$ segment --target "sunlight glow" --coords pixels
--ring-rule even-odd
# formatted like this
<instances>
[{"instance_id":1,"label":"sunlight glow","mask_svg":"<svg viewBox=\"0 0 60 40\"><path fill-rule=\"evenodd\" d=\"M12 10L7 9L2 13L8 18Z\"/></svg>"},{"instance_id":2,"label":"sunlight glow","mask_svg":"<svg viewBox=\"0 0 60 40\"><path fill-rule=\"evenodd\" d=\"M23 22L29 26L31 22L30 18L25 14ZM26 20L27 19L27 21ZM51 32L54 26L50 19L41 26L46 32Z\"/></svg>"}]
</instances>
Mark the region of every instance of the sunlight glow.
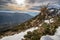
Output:
<instances>
[{"instance_id":1,"label":"sunlight glow","mask_svg":"<svg viewBox=\"0 0 60 40\"><path fill-rule=\"evenodd\" d=\"M15 0L16 4L21 6L25 6L25 0Z\"/></svg>"}]
</instances>

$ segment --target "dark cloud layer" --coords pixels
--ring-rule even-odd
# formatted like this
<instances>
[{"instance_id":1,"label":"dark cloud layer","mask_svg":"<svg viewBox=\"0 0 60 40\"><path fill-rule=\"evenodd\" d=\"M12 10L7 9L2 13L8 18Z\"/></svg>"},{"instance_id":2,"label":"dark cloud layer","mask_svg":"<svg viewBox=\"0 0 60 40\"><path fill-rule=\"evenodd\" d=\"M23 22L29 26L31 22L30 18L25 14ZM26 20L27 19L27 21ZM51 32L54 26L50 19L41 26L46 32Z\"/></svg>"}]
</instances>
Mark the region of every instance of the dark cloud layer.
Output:
<instances>
[{"instance_id":1,"label":"dark cloud layer","mask_svg":"<svg viewBox=\"0 0 60 40\"><path fill-rule=\"evenodd\" d=\"M49 1L50 2L54 2L52 3L57 2L55 3L60 3L60 0L26 0L26 2L30 4L39 3L43 3ZM9 3L13 3L12 0L0 0L0 5L3 5Z\"/></svg>"},{"instance_id":2,"label":"dark cloud layer","mask_svg":"<svg viewBox=\"0 0 60 40\"><path fill-rule=\"evenodd\" d=\"M26 0L27 3L28 5L34 5L34 6L37 6L37 5L40 6L41 3L44 3L44 4L49 2L49 3L57 3L57 4L60 4L60 0ZM7 4L7 3L11 3L11 4L15 2L11 2L15 0L0 0L0 5L3 5L3 7L1 9L3 8L4 11L4 8L3 8L5 4ZM32 8L35 10L36 8L35 7ZM39 7L36 7L39 8ZM21 0L20 0L21 1ZM1 6L0 6L1 7ZM5 9L6 10L6 9Z\"/></svg>"},{"instance_id":3,"label":"dark cloud layer","mask_svg":"<svg viewBox=\"0 0 60 40\"><path fill-rule=\"evenodd\" d=\"M43 2L47 2L48 1L53 2L57 1L56 2L60 1L60 0L33 0L38 3ZM33 2L32 0L30 1Z\"/></svg>"},{"instance_id":4,"label":"dark cloud layer","mask_svg":"<svg viewBox=\"0 0 60 40\"><path fill-rule=\"evenodd\" d=\"M12 1L10 0L0 0L0 5L3 5L8 3L12 3Z\"/></svg>"}]
</instances>

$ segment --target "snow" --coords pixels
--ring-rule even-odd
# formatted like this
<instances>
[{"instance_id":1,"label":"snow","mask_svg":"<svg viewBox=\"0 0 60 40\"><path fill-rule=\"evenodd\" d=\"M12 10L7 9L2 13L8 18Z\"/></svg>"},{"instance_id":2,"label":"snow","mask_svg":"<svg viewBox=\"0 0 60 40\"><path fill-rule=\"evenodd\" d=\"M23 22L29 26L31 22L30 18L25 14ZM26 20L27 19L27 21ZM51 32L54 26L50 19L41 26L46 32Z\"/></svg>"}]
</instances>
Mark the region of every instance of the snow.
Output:
<instances>
[{"instance_id":1,"label":"snow","mask_svg":"<svg viewBox=\"0 0 60 40\"><path fill-rule=\"evenodd\" d=\"M53 18L49 20L45 20L44 22L48 24L54 22L53 19Z\"/></svg>"},{"instance_id":2,"label":"snow","mask_svg":"<svg viewBox=\"0 0 60 40\"><path fill-rule=\"evenodd\" d=\"M42 36L41 40L54 40L48 36L50 35L45 35L47 36Z\"/></svg>"},{"instance_id":3,"label":"snow","mask_svg":"<svg viewBox=\"0 0 60 40\"><path fill-rule=\"evenodd\" d=\"M25 31L18 34L17 34L10 36L6 36L1 39L0 40L20 40L25 37L23 36L26 34L27 34L28 31L32 31L31 32L37 29L38 29L38 27L35 27L31 28Z\"/></svg>"},{"instance_id":4,"label":"snow","mask_svg":"<svg viewBox=\"0 0 60 40\"><path fill-rule=\"evenodd\" d=\"M44 24L42 23L38 26L42 26Z\"/></svg>"},{"instance_id":5,"label":"snow","mask_svg":"<svg viewBox=\"0 0 60 40\"><path fill-rule=\"evenodd\" d=\"M57 31L56 29L55 35L51 36L50 35L42 36L40 40L60 40L60 26L58 29L57 27Z\"/></svg>"},{"instance_id":6,"label":"snow","mask_svg":"<svg viewBox=\"0 0 60 40\"><path fill-rule=\"evenodd\" d=\"M49 8L55 8L59 9L60 7L60 5L58 4L51 4L50 3Z\"/></svg>"}]
</instances>

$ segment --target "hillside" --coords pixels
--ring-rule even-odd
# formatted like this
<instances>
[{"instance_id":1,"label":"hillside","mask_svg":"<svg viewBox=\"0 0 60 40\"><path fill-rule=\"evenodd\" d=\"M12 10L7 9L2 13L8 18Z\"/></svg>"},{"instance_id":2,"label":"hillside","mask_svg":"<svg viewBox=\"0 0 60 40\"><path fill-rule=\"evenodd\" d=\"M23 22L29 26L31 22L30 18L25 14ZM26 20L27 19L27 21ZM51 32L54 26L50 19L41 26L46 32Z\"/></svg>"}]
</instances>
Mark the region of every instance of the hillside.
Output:
<instances>
[{"instance_id":1,"label":"hillside","mask_svg":"<svg viewBox=\"0 0 60 40\"><path fill-rule=\"evenodd\" d=\"M18 13L14 12L16 13L6 12L0 12L0 32L3 31L8 30L6 29L15 28L13 27L24 22L32 18L33 16L30 15L25 13ZM23 16L24 16L24 17L23 18ZM2 29L3 29L3 30L2 31Z\"/></svg>"},{"instance_id":2,"label":"hillside","mask_svg":"<svg viewBox=\"0 0 60 40\"><path fill-rule=\"evenodd\" d=\"M37 16L37 21L35 21L36 24L35 25L37 25L36 27L38 26L38 29L34 30L33 32L29 31L27 33L22 40L50 40L50 37L49 36L46 36L46 38L44 37L45 35L54 35L56 31L57 28L60 27L60 14L59 11L56 12L56 11L51 11L51 10L48 10L48 8L46 7L41 8L41 10L40 10L41 12L40 15ZM54 39L51 39L51 40L54 40ZM38 21L38 23L36 23ZM56 9L55 9L56 10ZM36 19L35 20L36 20ZM41 21L41 22L40 21ZM39 24L38 23L39 23ZM38 24L38 25L37 24ZM58 35L58 34L57 35ZM43 37L42 36L43 36ZM42 38L41 37L42 37ZM55 37L54 37L55 38ZM41 39L40 39L41 38ZM44 39L43 38L44 38ZM59 39L58 40L59 40Z\"/></svg>"},{"instance_id":3,"label":"hillside","mask_svg":"<svg viewBox=\"0 0 60 40\"><path fill-rule=\"evenodd\" d=\"M47 7L42 7L40 11L41 11L40 14L39 14L33 18L19 25L15 26L15 28L10 29L0 33L1 37L8 35L12 35L16 33L18 33L22 31L26 30L33 27L38 27L38 29L33 31L34 32L29 32L31 31L27 32L27 34L23 37L26 38L22 40L40 40L40 37L47 34L49 35L53 35L55 33L56 29L56 27L57 29L59 25L60 27L60 16L57 11L56 13L55 10L51 11L50 9L49 11ZM50 19L52 19L52 17L54 21L51 23ZM48 23L44 21L49 20L49 23ZM54 15L53 16L53 14L54 14Z\"/></svg>"}]
</instances>

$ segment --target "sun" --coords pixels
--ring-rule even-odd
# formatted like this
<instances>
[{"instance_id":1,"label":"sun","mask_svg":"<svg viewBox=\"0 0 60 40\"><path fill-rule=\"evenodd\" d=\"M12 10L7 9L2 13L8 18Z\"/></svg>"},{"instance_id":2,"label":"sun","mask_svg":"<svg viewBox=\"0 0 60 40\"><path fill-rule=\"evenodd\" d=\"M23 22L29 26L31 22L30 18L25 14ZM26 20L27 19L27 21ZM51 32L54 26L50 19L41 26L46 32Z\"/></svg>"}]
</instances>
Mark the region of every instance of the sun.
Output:
<instances>
[{"instance_id":1,"label":"sun","mask_svg":"<svg viewBox=\"0 0 60 40\"><path fill-rule=\"evenodd\" d=\"M15 2L16 4L21 6L25 6L25 0L15 0Z\"/></svg>"},{"instance_id":2,"label":"sun","mask_svg":"<svg viewBox=\"0 0 60 40\"><path fill-rule=\"evenodd\" d=\"M8 3L7 6L9 8L13 10L28 10L29 7L27 6L26 1L27 0L12 0L12 3Z\"/></svg>"}]
</instances>

